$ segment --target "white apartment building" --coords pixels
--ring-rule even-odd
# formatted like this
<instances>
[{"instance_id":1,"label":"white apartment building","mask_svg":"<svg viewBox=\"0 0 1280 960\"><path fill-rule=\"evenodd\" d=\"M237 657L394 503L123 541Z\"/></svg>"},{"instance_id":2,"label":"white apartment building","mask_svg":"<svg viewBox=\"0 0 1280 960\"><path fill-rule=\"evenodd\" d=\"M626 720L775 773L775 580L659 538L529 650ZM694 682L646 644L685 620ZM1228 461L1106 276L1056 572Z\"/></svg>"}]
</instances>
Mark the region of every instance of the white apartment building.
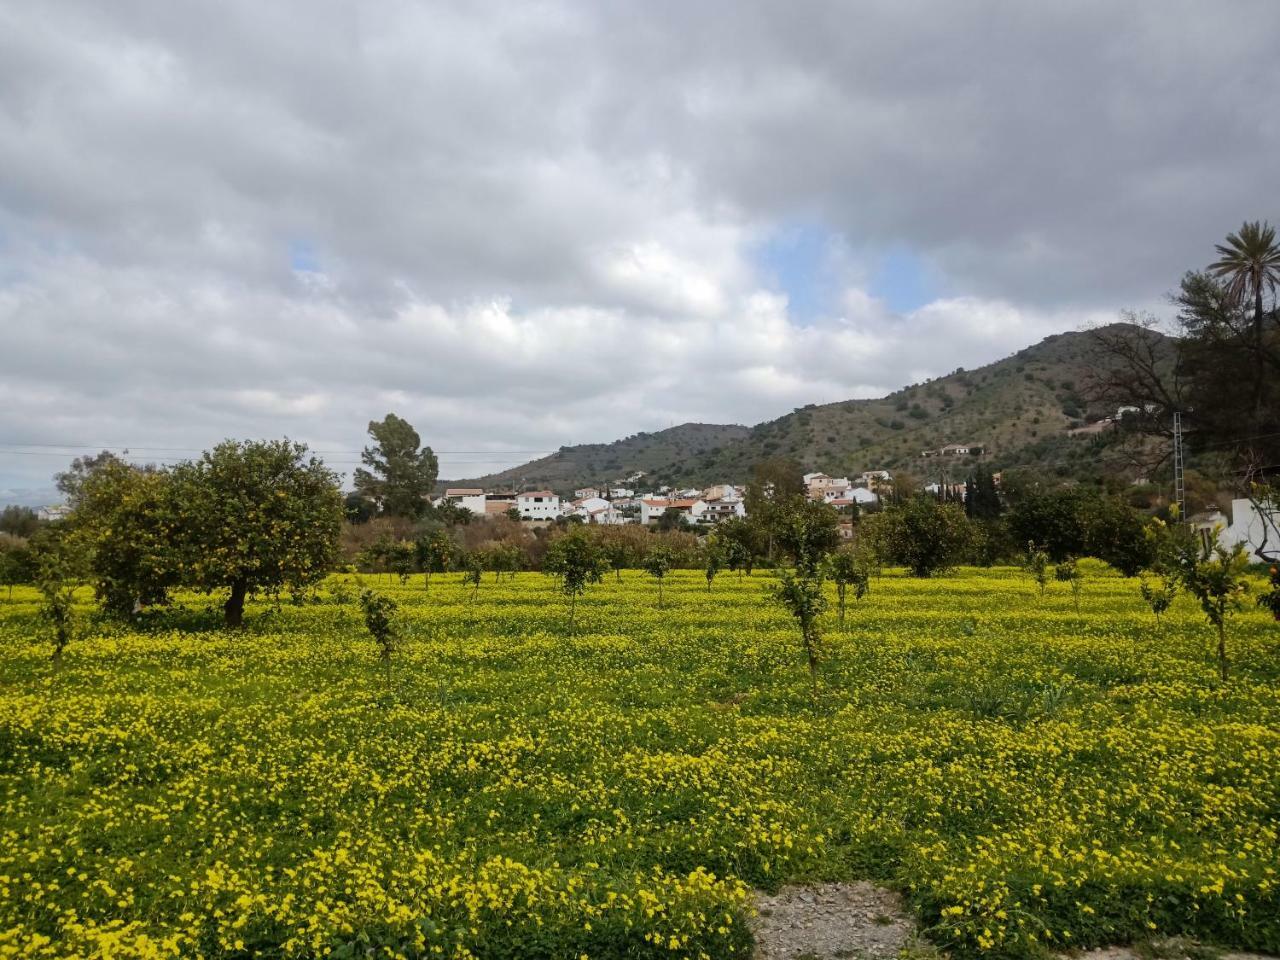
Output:
<instances>
[{"instance_id":1,"label":"white apartment building","mask_svg":"<svg viewBox=\"0 0 1280 960\"><path fill-rule=\"evenodd\" d=\"M516 497L516 507L524 519L535 520L553 520L561 516L561 502L559 496L549 490L519 493Z\"/></svg>"}]
</instances>

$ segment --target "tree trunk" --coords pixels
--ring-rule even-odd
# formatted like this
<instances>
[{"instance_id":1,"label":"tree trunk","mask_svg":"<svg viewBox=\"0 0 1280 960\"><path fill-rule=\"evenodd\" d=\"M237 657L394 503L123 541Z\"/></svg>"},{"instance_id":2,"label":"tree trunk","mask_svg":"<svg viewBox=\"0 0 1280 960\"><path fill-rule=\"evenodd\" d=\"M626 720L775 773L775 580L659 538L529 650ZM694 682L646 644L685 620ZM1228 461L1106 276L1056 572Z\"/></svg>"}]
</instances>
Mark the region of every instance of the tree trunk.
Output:
<instances>
[{"instance_id":1,"label":"tree trunk","mask_svg":"<svg viewBox=\"0 0 1280 960\"><path fill-rule=\"evenodd\" d=\"M240 578L232 583L231 593L224 606L225 625L232 628L238 628L242 626L244 605L247 591L247 583Z\"/></svg>"},{"instance_id":2,"label":"tree trunk","mask_svg":"<svg viewBox=\"0 0 1280 960\"><path fill-rule=\"evenodd\" d=\"M1261 283L1255 283L1254 345L1255 355L1255 394L1254 427L1260 427L1262 418L1265 375L1265 363L1263 347L1263 300Z\"/></svg>"},{"instance_id":3,"label":"tree trunk","mask_svg":"<svg viewBox=\"0 0 1280 960\"><path fill-rule=\"evenodd\" d=\"M1222 681L1226 682L1228 678L1228 664L1225 643L1225 627L1224 623L1218 623L1218 654Z\"/></svg>"},{"instance_id":4,"label":"tree trunk","mask_svg":"<svg viewBox=\"0 0 1280 960\"><path fill-rule=\"evenodd\" d=\"M659 578L659 608L662 609L664 605L663 598L663 580Z\"/></svg>"},{"instance_id":5,"label":"tree trunk","mask_svg":"<svg viewBox=\"0 0 1280 960\"><path fill-rule=\"evenodd\" d=\"M816 645L816 638L812 634L812 626L802 626L802 632L811 680L812 695L816 699L818 695L818 665Z\"/></svg>"},{"instance_id":6,"label":"tree trunk","mask_svg":"<svg viewBox=\"0 0 1280 960\"><path fill-rule=\"evenodd\" d=\"M571 637L575 635L575 623L576 601L576 594L570 594L569 632Z\"/></svg>"}]
</instances>

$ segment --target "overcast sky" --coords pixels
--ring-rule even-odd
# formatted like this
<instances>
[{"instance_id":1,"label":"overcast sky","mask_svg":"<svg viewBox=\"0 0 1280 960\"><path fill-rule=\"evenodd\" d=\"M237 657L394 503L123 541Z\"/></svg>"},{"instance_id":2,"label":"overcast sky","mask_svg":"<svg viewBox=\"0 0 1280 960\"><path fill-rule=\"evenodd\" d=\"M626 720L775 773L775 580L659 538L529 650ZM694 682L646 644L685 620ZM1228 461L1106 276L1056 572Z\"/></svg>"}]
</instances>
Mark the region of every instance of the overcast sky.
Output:
<instances>
[{"instance_id":1,"label":"overcast sky","mask_svg":"<svg viewBox=\"0 0 1280 960\"><path fill-rule=\"evenodd\" d=\"M129 447L136 457L175 458L229 436L301 438L349 472L369 420L395 410L441 453L443 477L473 476L573 442L605 441L686 421L754 423L808 403L882 394L912 381L993 360L1052 333L1114 318L1122 308L1158 309L1184 270L1209 261L1213 244L1247 217L1275 219L1280 141L1280 2L887 2L403 3L0 0L0 501L45 498L51 473L84 447Z\"/></svg>"}]
</instances>

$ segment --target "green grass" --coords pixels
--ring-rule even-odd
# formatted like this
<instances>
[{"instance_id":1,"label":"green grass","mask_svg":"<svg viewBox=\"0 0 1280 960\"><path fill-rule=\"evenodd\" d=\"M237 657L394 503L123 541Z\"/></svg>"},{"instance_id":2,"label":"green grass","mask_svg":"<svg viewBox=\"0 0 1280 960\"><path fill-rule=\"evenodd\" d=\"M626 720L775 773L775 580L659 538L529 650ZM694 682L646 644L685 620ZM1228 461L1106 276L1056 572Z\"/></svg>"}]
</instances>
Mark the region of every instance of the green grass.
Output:
<instances>
[{"instance_id":1,"label":"green grass","mask_svg":"<svg viewBox=\"0 0 1280 960\"><path fill-rule=\"evenodd\" d=\"M1280 900L1275 893L1280 791L1280 630L1252 608L1231 624L1232 681L1218 683L1209 630L1191 601L1180 599L1158 634L1132 582L1088 566L1080 617L1065 585L1040 602L1033 584L1009 569L921 581L886 575L852 611L844 634L830 621L819 695L812 698L795 627L762 599L768 575L720 577L709 595L699 572L671 574L661 612L651 580L636 572L593 589L578 607L579 636L564 637L565 610L548 577L484 583L475 606L455 576L378 587L400 601L404 638L388 685L354 604L333 603L330 584L303 606L252 604L246 631L220 632L201 597L132 629L91 620L84 590L86 634L53 669L28 589L0 608L0 956L284 956L360 955L379 945L406 956L548 957L746 956L749 889L802 880L871 878L905 891L932 942L959 954L1029 955L1056 948L1184 935L1228 946L1280 952Z\"/></svg>"}]
</instances>

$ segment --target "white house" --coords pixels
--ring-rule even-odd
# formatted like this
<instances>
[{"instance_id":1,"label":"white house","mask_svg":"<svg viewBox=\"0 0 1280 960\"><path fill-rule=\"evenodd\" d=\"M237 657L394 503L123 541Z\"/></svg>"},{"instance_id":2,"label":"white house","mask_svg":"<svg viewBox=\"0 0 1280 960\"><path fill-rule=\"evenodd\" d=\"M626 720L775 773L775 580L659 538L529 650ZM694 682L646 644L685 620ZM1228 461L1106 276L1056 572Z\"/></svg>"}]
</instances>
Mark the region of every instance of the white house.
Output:
<instances>
[{"instance_id":1,"label":"white house","mask_svg":"<svg viewBox=\"0 0 1280 960\"><path fill-rule=\"evenodd\" d=\"M608 491L610 499L617 500L626 500L634 497L634 490L630 488L621 486L612 488Z\"/></svg>"},{"instance_id":2,"label":"white house","mask_svg":"<svg viewBox=\"0 0 1280 960\"><path fill-rule=\"evenodd\" d=\"M741 496L741 491L735 486L731 484L715 484L704 489L701 493L702 498L709 501Z\"/></svg>"},{"instance_id":3,"label":"white house","mask_svg":"<svg viewBox=\"0 0 1280 960\"><path fill-rule=\"evenodd\" d=\"M44 521L57 521L65 519L69 512L69 508L64 505L49 505L37 509L37 519Z\"/></svg>"},{"instance_id":4,"label":"white house","mask_svg":"<svg viewBox=\"0 0 1280 960\"><path fill-rule=\"evenodd\" d=\"M612 506L609 500L596 496L578 498L566 505L566 514L579 516L590 522L603 522L600 518L604 515L601 511L610 511Z\"/></svg>"},{"instance_id":5,"label":"white house","mask_svg":"<svg viewBox=\"0 0 1280 960\"><path fill-rule=\"evenodd\" d=\"M600 497L600 489L593 487L585 487L574 490L574 500L580 500Z\"/></svg>"},{"instance_id":6,"label":"white house","mask_svg":"<svg viewBox=\"0 0 1280 960\"><path fill-rule=\"evenodd\" d=\"M561 516L561 506L559 496L549 490L518 493L516 497L516 507L524 519L533 520L553 520Z\"/></svg>"},{"instance_id":7,"label":"white house","mask_svg":"<svg viewBox=\"0 0 1280 960\"><path fill-rule=\"evenodd\" d=\"M864 487L850 487L845 493L846 497L855 502L861 507L873 505L879 502L879 495Z\"/></svg>"},{"instance_id":8,"label":"white house","mask_svg":"<svg viewBox=\"0 0 1280 960\"><path fill-rule=\"evenodd\" d=\"M688 519L693 520L691 512L694 505L703 503L703 501L685 498L645 498L640 501L640 523L645 524L657 521L669 508L677 510Z\"/></svg>"},{"instance_id":9,"label":"white house","mask_svg":"<svg viewBox=\"0 0 1280 960\"><path fill-rule=\"evenodd\" d=\"M890 472L886 470L876 470L864 472L859 476L858 481L859 485L874 491L880 486L884 485L887 486L892 484L892 476Z\"/></svg>"},{"instance_id":10,"label":"white house","mask_svg":"<svg viewBox=\"0 0 1280 960\"><path fill-rule=\"evenodd\" d=\"M474 488L448 488L441 499L442 502L449 502L459 507L469 510L475 517L482 518L486 516L486 495L482 489Z\"/></svg>"},{"instance_id":11,"label":"white house","mask_svg":"<svg viewBox=\"0 0 1280 960\"><path fill-rule=\"evenodd\" d=\"M1219 531L1219 541L1229 549L1238 544L1243 544L1248 552L1252 561L1262 560L1257 551L1264 549L1272 558L1280 553L1280 504L1262 505L1261 509L1246 498L1232 500L1232 523Z\"/></svg>"}]
</instances>

